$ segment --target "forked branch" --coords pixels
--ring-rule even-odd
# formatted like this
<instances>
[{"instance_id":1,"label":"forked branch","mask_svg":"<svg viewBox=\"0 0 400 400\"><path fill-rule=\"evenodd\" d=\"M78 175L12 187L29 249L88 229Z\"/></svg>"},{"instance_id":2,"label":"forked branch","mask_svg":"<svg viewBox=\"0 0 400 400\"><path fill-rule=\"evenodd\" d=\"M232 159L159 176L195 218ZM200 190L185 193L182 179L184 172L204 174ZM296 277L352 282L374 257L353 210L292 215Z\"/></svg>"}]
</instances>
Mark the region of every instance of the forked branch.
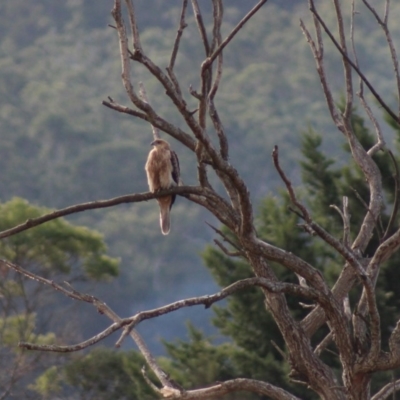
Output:
<instances>
[{"instance_id":1,"label":"forked branch","mask_svg":"<svg viewBox=\"0 0 400 400\"><path fill-rule=\"evenodd\" d=\"M396 122L400 123L399 116L396 115L377 92L374 87L365 76L362 72L352 60L338 42L320 15L317 11L313 1L311 0L310 3L311 4L310 9L312 13L313 13L336 48L342 56L346 63L351 66L369 89L377 101Z\"/></svg>"}]
</instances>

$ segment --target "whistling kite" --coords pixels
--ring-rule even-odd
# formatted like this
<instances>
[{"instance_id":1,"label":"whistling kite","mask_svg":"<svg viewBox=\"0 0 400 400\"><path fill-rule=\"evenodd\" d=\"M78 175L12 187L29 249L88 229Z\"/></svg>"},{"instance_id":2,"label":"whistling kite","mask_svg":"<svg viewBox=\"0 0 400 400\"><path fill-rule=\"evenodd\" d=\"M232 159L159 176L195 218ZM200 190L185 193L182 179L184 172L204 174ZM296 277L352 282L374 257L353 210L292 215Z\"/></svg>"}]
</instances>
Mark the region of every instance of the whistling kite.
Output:
<instances>
[{"instance_id":1,"label":"whistling kite","mask_svg":"<svg viewBox=\"0 0 400 400\"><path fill-rule=\"evenodd\" d=\"M156 139L150 144L154 147L150 152L145 167L149 188L152 193L163 189L168 189L179 184L180 171L178 158L176 154L171 148L168 142L161 139ZM170 230L170 210L175 200L176 195L170 195L157 198L160 209L160 223L162 234L167 235Z\"/></svg>"}]
</instances>

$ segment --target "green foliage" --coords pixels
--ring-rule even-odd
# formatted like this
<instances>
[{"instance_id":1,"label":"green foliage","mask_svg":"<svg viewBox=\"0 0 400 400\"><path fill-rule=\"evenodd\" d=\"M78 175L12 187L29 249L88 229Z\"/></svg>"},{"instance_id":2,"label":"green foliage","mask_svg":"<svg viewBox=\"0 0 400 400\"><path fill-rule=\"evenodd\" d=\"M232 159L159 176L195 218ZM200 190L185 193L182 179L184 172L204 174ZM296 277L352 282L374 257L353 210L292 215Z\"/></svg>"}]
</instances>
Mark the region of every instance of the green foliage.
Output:
<instances>
[{"instance_id":1,"label":"green foliage","mask_svg":"<svg viewBox=\"0 0 400 400\"><path fill-rule=\"evenodd\" d=\"M155 398L155 394L145 381L142 374L141 368L145 361L136 351L118 352L103 348L97 348L87 355L67 364L63 369L51 367L42 375L37 379L33 387L39 394L45 397L59 393L66 389L69 393L73 391L75 399L87 399L87 392L92 394L96 400L151 400Z\"/></svg>"},{"instance_id":2,"label":"green foliage","mask_svg":"<svg viewBox=\"0 0 400 400\"><path fill-rule=\"evenodd\" d=\"M58 393L61 389L61 385L62 381L57 367L53 366L48 369L40 376L36 379L35 383L28 386L31 390L40 394L43 400L50 399L54 393Z\"/></svg>"},{"instance_id":3,"label":"green foliage","mask_svg":"<svg viewBox=\"0 0 400 400\"><path fill-rule=\"evenodd\" d=\"M172 357L172 361L167 358L162 359L161 362L174 380L184 383L186 388L191 388L200 387L209 384L210 382L226 380L237 374L235 367L231 360L232 351L228 345L215 346L210 339L205 337L202 333L190 324L187 325L190 342L190 344L180 339L175 343L170 343L164 342L168 353Z\"/></svg>"},{"instance_id":4,"label":"green foliage","mask_svg":"<svg viewBox=\"0 0 400 400\"><path fill-rule=\"evenodd\" d=\"M336 162L331 158L329 158L319 150L322 144L322 137L310 128L309 131L303 134L302 147L302 153L305 159L300 164L302 168L302 180L307 185L308 193L312 195L315 203L319 203L321 208L327 209L331 204L335 204L338 200L338 194L336 184L337 181L340 177L340 172L336 170L332 171L331 166Z\"/></svg>"},{"instance_id":5,"label":"green foliage","mask_svg":"<svg viewBox=\"0 0 400 400\"><path fill-rule=\"evenodd\" d=\"M273 350L271 343L263 340L266 330L274 332L278 335L278 330L271 316L264 312L263 295L257 288L244 291L238 292L229 297L228 301L228 307L223 307L217 306L213 307L216 313L216 317L213 322L218 327L222 334L232 338L237 345L258 353L261 359ZM253 275L247 263L239 261L234 261L214 249L209 247L203 254L204 261L220 287L224 287L238 280L247 278ZM249 336L246 331L242 329L244 325L253 333ZM257 315L257 322L254 321L254 315Z\"/></svg>"},{"instance_id":6,"label":"green foliage","mask_svg":"<svg viewBox=\"0 0 400 400\"><path fill-rule=\"evenodd\" d=\"M0 284L0 369L2 373L0 377L0 393L10 390L19 398L28 398L26 391L30 384L25 386L18 381L29 381L30 374L36 375L47 368L49 364L53 365L57 359L54 355L23 351L18 348L18 343L22 341L41 345L56 343L56 338L61 341L67 335L68 329L64 321L61 328L54 322L66 310L54 298L49 296L49 288L2 266L0 270L2 277ZM105 243L99 233L82 226L76 226L60 218L4 239L0 243L0 258L6 259L48 279L67 279L71 281L85 279L108 280L118 274L119 260L107 256ZM0 204L0 232L16 226L26 221L50 213L49 209L32 205L27 201L20 198L14 198L8 202ZM58 381L53 379L55 372L54 368L36 382L35 390L41 390L44 398L48 398L48 393L58 386ZM69 316L69 326L75 320Z\"/></svg>"},{"instance_id":7,"label":"green foliage","mask_svg":"<svg viewBox=\"0 0 400 400\"><path fill-rule=\"evenodd\" d=\"M0 323L1 341L3 346L7 346L11 349L16 352L18 349L17 345L19 341L25 341L37 344L52 344L55 340L55 335L52 333L48 333L43 335L34 333L36 325L36 315L33 313L29 314L21 314L13 315L0 319Z\"/></svg>"},{"instance_id":8,"label":"green foliage","mask_svg":"<svg viewBox=\"0 0 400 400\"><path fill-rule=\"evenodd\" d=\"M79 273L93 279L103 279L114 277L118 274L118 260L105 255L106 248L101 234L85 227L73 225L62 218L58 218L37 227L9 237L4 239L0 242L0 255L5 258L22 266L39 268L46 275L56 272L71 273L72 269L82 268ZM2 231L18 225L30 219L36 218L50 212L50 210L45 208L31 205L26 200L15 198L0 205L0 230Z\"/></svg>"},{"instance_id":9,"label":"green foliage","mask_svg":"<svg viewBox=\"0 0 400 400\"><path fill-rule=\"evenodd\" d=\"M177 382L183 383L185 388L189 389L208 385L212 382L223 381L240 377L248 377L249 371L253 372L252 377L255 379L266 380L282 385L286 384L282 381L282 364L271 354L260 354L263 350L258 352L251 346L240 346L229 342L218 345L211 338L206 336L188 323L189 342L179 340L174 343L164 343L171 359L164 358L159 361L163 366ZM232 400L239 399L256 399L257 396L247 393L234 393L223 398Z\"/></svg>"}]
</instances>

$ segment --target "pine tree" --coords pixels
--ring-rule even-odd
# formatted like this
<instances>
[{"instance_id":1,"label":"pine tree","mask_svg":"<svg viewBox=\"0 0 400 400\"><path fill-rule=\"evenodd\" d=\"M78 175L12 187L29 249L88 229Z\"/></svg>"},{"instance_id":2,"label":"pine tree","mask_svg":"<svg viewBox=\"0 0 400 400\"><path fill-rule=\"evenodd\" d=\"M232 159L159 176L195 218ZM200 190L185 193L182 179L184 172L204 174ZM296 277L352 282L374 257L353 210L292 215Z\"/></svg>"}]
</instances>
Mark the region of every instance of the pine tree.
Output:
<instances>
[{"instance_id":1,"label":"pine tree","mask_svg":"<svg viewBox=\"0 0 400 400\"><path fill-rule=\"evenodd\" d=\"M229 297L224 305L213 306L213 323L221 335L228 339L222 344L216 344L213 337L209 337L189 324L188 328L190 341L186 342L181 340L165 344L169 358L160 358L160 363L173 379L186 388L201 387L211 382L243 377L265 380L284 388L303 398L314 399L316 395L301 385L296 385L288 378L289 366L286 361L284 343L273 319L266 310L261 291L255 288L238 292ZM348 197L348 208L351 213L350 224L350 235L361 224L368 198L368 192L361 172L352 161L343 163L326 155L323 149L322 137L310 129L302 134L302 185L295 189L312 214L313 219L338 238L343 239L343 223L341 215L332 205L340 207L344 197ZM259 235L270 243L294 253L324 272L332 284L343 267L343 260L324 243L305 230L298 214L291 209L288 195L282 191L279 196L268 196L261 204L257 227ZM381 319L382 335L385 341L399 316L400 298L397 287L400 277L399 265L400 259L400 254L387 262L378 280L376 293ZM397 199L395 182L398 178L396 160L387 151L376 154L375 159L382 172L385 194L392 208L385 210L380 221L377 221L374 237L366 251L371 252L378 246L384 235L390 235L397 226L389 226L390 217ZM204 262L219 286L224 287L238 280L253 276L249 265L240 259L234 259L212 247L207 247L203 254ZM365 127L363 119L354 112L353 117L353 130L366 149L373 143L373 134ZM95 380L85 375L85 386L72 379L72 375L66 375L66 383L84 391L96 390L96 384L105 369L98 368ZM103 360L109 357L111 363L117 356L122 363L128 357L132 369L139 360L134 353L116 355L110 350L103 350L101 354ZM300 303L298 298L287 297L298 319L305 316L313 305ZM334 345L330 344L322 353L324 361L334 368L340 368ZM298 278L286 269L272 263L275 272L279 279L289 282L296 282ZM247 400L262 399L257 395L246 393L236 393L223 397L230 400ZM361 292L360 284L356 284L349 295L351 309ZM372 382L373 386L392 378L389 372L377 374ZM313 339L317 345L329 331L324 326ZM141 378L135 376L136 387L143 391ZM400 130L396 130L397 140L400 141ZM138 391L132 398L141 398ZM345 154L351 150L344 146ZM111 391L118 399L117 391ZM68 368L73 371L73 363Z\"/></svg>"},{"instance_id":2,"label":"pine tree","mask_svg":"<svg viewBox=\"0 0 400 400\"><path fill-rule=\"evenodd\" d=\"M216 353L223 348L230 356L231 370L238 371L225 379L241 376L257 379L265 379L282 387L289 388L293 393L312 399L314 395L301 386L294 388L286 376L288 365L272 342L282 349L283 345L279 331L265 308L261 292L254 289L235 294L228 299L226 306L215 306L214 324L222 334L230 338L232 341L212 348ZM322 137L310 129L303 133L301 150L304 158L301 163L303 187L299 188L305 202L315 220L338 238L343 237L343 224L341 216L331 205L341 206L345 195L348 199L349 209L351 213L350 223L353 231L361 224L368 198L368 191L361 172L353 161L342 166L336 160L327 156L322 149ZM324 243L314 239L310 233L302 230L302 220L290 209L288 196L282 192L280 198L268 196L261 205L258 230L264 239L273 244L295 253L318 268L334 282L343 266L343 260ZM382 335L385 342L399 316L400 298L396 287L400 277L399 267L400 255L391 259L383 269L378 281L376 292L381 319ZM252 275L250 269L242 260L234 261L218 250L208 247L204 253L204 261L218 284L222 287ZM396 175L396 160L387 152L381 152L374 157L382 173L385 193L392 206L397 201L395 185ZM186 361L199 341L192 334L190 343L179 342L167 345L167 350L174 361L170 365L173 371L180 372L180 382L190 382L189 375L182 374ZM377 223L374 237L366 251L371 252L377 247L385 234L390 235L396 227L388 225L392 210L388 208ZM365 148L370 148L374 139L373 134L365 127L363 119L354 111L353 116L353 130ZM324 361L333 366L338 365L334 346L330 345L325 351ZM290 272L276 265L275 272L279 278L289 282L297 279ZM360 285L356 285L349 295L351 306L360 294ZM389 380L389 374L381 373L374 378L373 385L382 379ZM299 317L307 313L307 308L302 304L296 308ZM221 379L222 365L220 370L214 370L213 380ZM321 329L316 340L322 339L327 333L327 329ZM298 299L287 298L293 305ZM349 146L343 146L346 153L350 152ZM400 139L400 132L397 128L397 138ZM196 372L191 368L190 377ZM253 398L250 394L242 399ZM210 340L202 337L203 342Z\"/></svg>"}]
</instances>

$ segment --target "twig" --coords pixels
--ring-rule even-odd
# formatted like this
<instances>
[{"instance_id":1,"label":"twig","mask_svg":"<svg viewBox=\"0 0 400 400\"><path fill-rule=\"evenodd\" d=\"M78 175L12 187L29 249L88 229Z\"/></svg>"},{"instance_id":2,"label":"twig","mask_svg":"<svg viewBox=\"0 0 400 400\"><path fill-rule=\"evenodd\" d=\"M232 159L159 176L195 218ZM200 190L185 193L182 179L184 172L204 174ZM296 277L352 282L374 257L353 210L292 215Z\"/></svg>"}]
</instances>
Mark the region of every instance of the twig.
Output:
<instances>
[{"instance_id":1,"label":"twig","mask_svg":"<svg viewBox=\"0 0 400 400\"><path fill-rule=\"evenodd\" d=\"M242 250L238 245L237 243L236 243L232 240L223 232L219 229L210 224L211 223L206 222L207 225L223 238L224 240L225 241L235 248L238 252L241 252Z\"/></svg>"},{"instance_id":2,"label":"twig","mask_svg":"<svg viewBox=\"0 0 400 400\"><path fill-rule=\"evenodd\" d=\"M377 392L371 399L372 400L384 400L388 399L388 397L399 390L400 390L400 380L396 380L396 381L388 383Z\"/></svg>"},{"instance_id":3,"label":"twig","mask_svg":"<svg viewBox=\"0 0 400 400\"><path fill-rule=\"evenodd\" d=\"M197 24L200 34L204 47L206 56L208 57L210 52L210 48L206 30L202 16L197 0L191 0L193 10Z\"/></svg>"},{"instance_id":4,"label":"twig","mask_svg":"<svg viewBox=\"0 0 400 400\"><path fill-rule=\"evenodd\" d=\"M216 76L211 88L208 96L209 112L210 116L219 139L221 157L225 160L228 160L229 154L228 143L221 120L214 103L214 99L217 92L222 75L223 59L222 50L218 57ZM223 5L221 0L213 0L214 8L214 27L213 42L212 49L215 45L220 45L222 39L221 34L221 28L223 13Z\"/></svg>"},{"instance_id":5,"label":"twig","mask_svg":"<svg viewBox=\"0 0 400 400\"><path fill-rule=\"evenodd\" d=\"M298 201L293 189L292 185L290 181L286 176L286 175L280 166L279 159L278 145L277 147L275 144L272 154L273 159L275 167L277 170L286 187L292 202L301 212L303 217L307 222L311 220L310 216L306 208Z\"/></svg>"},{"instance_id":6,"label":"twig","mask_svg":"<svg viewBox=\"0 0 400 400\"><path fill-rule=\"evenodd\" d=\"M179 141L188 148L193 151L195 150L196 142L190 135L180 129L159 116L155 116L140 112L114 102L115 101L102 101L102 104L107 107L116 111L137 117L149 123L153 126L167 133Z\"/></svg>"},{"instance_id":7,"label":"twig","mask_svg":"<svg viewBox=\"0 0 400 400\"><path fill-rule=\"evenodd\" d=\"M139 107L143 111L148 111L149 107L147 107L142 103L138 97L135 92L132 84L130 80L130 66L128 46L128 41L124 24L123 24L121 8L121 0L115 0L114 4L114 8L112 10L112 15L116 23L117 30L119 38L120 50L121 58L122 76L122 80L126 91L132 103ZM127 0L128 4L130 2Z\"/></svg>"},{"instance_id":8,"label":"twig","mask_svg":"<svg viewBox=\"0 0 400 400\"><path fill-rule=\"evenodd\" d=\"M360 91L357 93L363 106L366 111L367 114L374 127L378 141L368 150L367 154L372 157L375 154L380 150L382 150L386 145L380 125L378 121L375 117L373 113L364 96L362 88L362 81L360 85L361 86Z\"/></svg>"},{"instance_id":9,"label":"twig","mask_svg":"<svg viewBox=\"0 0 400 400\"><path fill-rule=\"evenodd\" d=\"M136 19L134 6L132 1L130 0L125 0L126 5L128 10L129 19L132 32L132 37L133 47L135 51L142 52L142 47L141 45L139 32Z\"/></svg>"},{"instance_id":10,"label":"twig","mask_svg":"<svg viewBox=\"0 0 400 400\"><path fill-rule=\"evenodd\" d=\"M189 85L189 92L192 96L198 100L202 99L201 98L201 94L200 94L194 89L193 89L192 85ZM197 108L195 112L192 112L192 116L193 115L199 110Z\"/></svg>"},{"instance_id":11,"label":"twig","mask_svg":"<svg viewBox=\"0 0 400 400\"><path fill-rule=\"evenodd\" d=\"M317 38L317 42L314 41L310 33L301 19L300 22L300 26L302 31L305 36L307 41L309 44L315 60L317 68L318 73L325 97L329 111L331 115L333 121L335 122L336 126L340 126L340 120L339 113L334 101L332 93L329 86L325 71L324 62L324 46L323 42L322 37L321 27L316 17L313 15L314 24ZM309 6L311 1L309 0Z\"/></svg>"},{"instance_id":12,"label":"twig","mask_svg":"<svg viewBox=\"0 0 400 400\"><path fill-rule=\"evenodd\" d=\"M400 187L400 174L398 164L391 150L388 151L388 152L394 166L395 170L394 183L395 181L394 202L393 209L385 232L382 238L381 242L384 242L389 236L395 220L396 220L398 212L399 207Z\"/></svg>"},{"instance_id":13,"label":"twig","mask_svg":"<svg viewBox=\"0 0 400 400\"><path fill-rule=\"evenodd\" d=\"M180 18L179 28L178 28L170 60L169 65L167 69L168 74L171 80L174 85L176 91L182 96L182 94L179 83L174 72L174 68L176 59L178 52L181 38L184 30L187 26L185 19L186 12L188 3L188 0L183 0Z\"/></svg>"},{"instance_id":14,"label":"twig","mask_svg":"<svg viewBox=\"0 0 400 400\"><path fill-rule=\"evenodd\" d=\"M177 33L174 44L168 68L168 72L172 72L174 68L177 55L179 48L180 42L181 36L182 38L183 31L187 26L185 19L186 11L188 3L188 0L183 0L182 3L182 7L181 11L179 29L178 27Z\"/></svg>"},{"instance_id":15,"label":"twig","mask_svg":"<svg viewBox=\"0 0 400 400\"><path fill-rule=\"evenodd\" d=\"M279 347L274 340L271 340L271 343L273 346L278 352L282 357L284 361L285 360L287 359L285 352L281 349Z\"/></svg>"},{"instance_id":16,"label":"twig","mask_svg":"<svg viewBox=\"0 0 400 400\"><path fill-rule=\"evenodd\" d=\"M243 253L238 251L234 252L229 251L219 240L215 239L214 238L214 242L227 256L234 257L240 257L245 255Z\"/></svg>"},{"instance_id":17,"label":"twig","mask_svg":"<svg viewBox=\"0 0 400 400\"><path fill-rule=\"evenodd\" d=\"M155 358L150 351L147 346L140 334L136 330L132 329L130 332L130 335L139 349L141 353L150 367L164 387L170 388L174 388L174 386L171 382L168 376L161 368ZM114 318L119 320L119 317L115 314Z\"/></svg>"},{"instance_id":18,"label":"twig","mask_svg":"<svg viewBox=\"0 0 400 400\"><path fill-rule=\"evenodd\" d=\"M139 82L139 93L142 100L148 104L150 104L147 95L143 82ZM151 125L152 127L153 136L154 140L158 139L160 138L160 134L158 128L157 128L153 125Z\"/></svg>"},{"instance_id":19,"label":"twig","mask_svg":"<svg viewBox=\"0 0 400 400\"><path fill-rule=\"evenodd\" d=\"M199 102L198 123L201 130L199 136L199 141L196 148L196 152L198 163L199 177L204 183L201 185L204 186L206 173L204 165L202 163L203 154L206 149L204 147L204 138L207 136L206 131L206 99L211 84L212 74L212 70L203 71L203 68L201 71L201 91L198 97ZM201 38L205 51L206 57L208 57L210 53L210 48L206 30L200 9L197 0L191 0L193 10Z\"/></svg>"},{"instance_id":20,"label":"twig","mask_svg":"<svg viewBox=\"0 0 400 400\"><path fill-rule=\"evenodd\" d=\"M302 308L307 309L315 309L316 305L317 304L308 304L301 302L298 303Z\"/></svg>"},{"instance_id":21,"label":"twig","mask_svg":"<svg viewBox=\"0 0 400 400\"><path fill-rule=\"evenodd\" d=\"M370 336L371 340L370 351L366 360L365 359L365 364L373 365L379 357L381 349L381 337L380 316L377 305L375 293L375 287L369 278L364 285L364 291L366 295L367 301L370 320Z\"/></svg>"},{"instance_id":22,"label":"twig","mask_svg":"<svg viewBox=\"0 0 400 400\"><path fill-rule=\"evenodd\" d=\"M364 200L359 193L356 188L352 187L349 188L353 191L353 192L357 198L363 206L367 212L372 213L368 206L368 205ZM374 215L374 217L376 221L376 217Z\"/></svg>"},{"instance_id":23,"label":"twig","mask_svg":"<svg viewBox=\"0 0 400 400\"><path fill-rule=\"evenodd\" d=\"M343 303L343 305L344 313L346 317L349 322L351 321L352 315L350 303L349 297L348 295L344 298Z\"/></svg>"},{"instance_id":24,"label":"twig","mask_svg":"<svg viewBox=\"0 0 400 400\"><path fill-rule=\"evenodd\" d=\"M32 350L52 352L60 352L62 353L79 351L95 344L106 338L126 324L128 322L123 322L119 324L114 323L106 329L98 334L87 340L78 344L74 345L61 346L55 345L40 345L32 343L20 342L18 346L27 350Z\"/></svg>"},{"instance_id":25,"label":"twig","mask_svg":"<svg viewBox=\"0 0 400 400\"><path fill-rule=\"evenodd\" d=\"M373 125L378 139L377 143L370 148L367 152L369 156L372 156L378 151L385 147L385 142L379 123L375 117L373 113L364 96L364 85L361 77L359 83L360 88L357 94L369 118ZM354 60L357 67L359 67L359 64L356 50L354 40L354 17L356 13L355 10L355 0L352 0L351 13L351 42Z\"/></svg>"},{"instance_id":26,"label":"twig","mask_svg":"<svg viewBox=\"0 0 400 400\"><path fill-rule=\"evenodd\" d=\"M223 0L212 0L213 10L213 34L210 52L213 53L218 45L220 45L222 39L220 31L221 33L221 28L223 16Z\"/></svg>"},{"instance_id":27,"label":"twig","mask_svg":"<svg viewBox=\"0 0 400 400\"><path fill-rule=\"evenodd\" d=\"M162 394L161 390L153 383L147 375L145 366L143 366L141 370L142 375L147 384L157 393Z\"/></svg>"},{"instance_id":28,"label":"twig","mask_svg":"<svg viewBox=\"0 0 400 400\"><path fill-rule=\"evenodd\" d=\"M338 212L342 219L343 223L343 242L345 246L349 248L350 246L350 217L348 209L348 198L347 196L343 196L343 213L341 209L335 205L330 205L330 207L334 209Z\"/></svg>"},{"instance_id":29,"label":"twig","mask_svg":"<svg viewBox=\"0 0 400 400\"><path fill-rule=\"evenodd\" d=\"M343 117L346 122L350 122L353 110L353 90L352 75L352 71L351 67L347 61L348 57L347 47L344 26L343 19L340 2L339 0L333 0L334 5L336 13L336 18L338 25L339 38L340 44L341 52L347 56L342 58L343 65L344 75L346 86L346 103L344 112ZM315 6L312 0L311 4L313 9L315 10Z\"/></svg>"},{"instance_id":30,"label":"twig","mask_svg":"<svg viewBox=\"0 0 400 400\"><path fill-rule=\"evenodd\" d=\"M397 95L400 99L400 76L398 60L395 47L388 27L389 7L390 1L388 0L385 1L385 8L383 21L379 16L373 7L369 4L367 0L362 0L365 6L368 8L384 31L390 52L396 81L397 87ZM400 117L400 104L399 102L398 115L398 121Z\"/></svg>"},{"instance_id":31,"label":"twig","mask_svg":"<svg viewBox=\"0 0 400 400\"><path fill-rule=\"evenodd\" d=\"M246 23L268 0L260 0L242 19L231 32L223 41L208 59L205 61L204 68L209 68L209 67L222 51L230 42L234 37Z\"/></svg>"},{"instance_id":32,"label":"twig","mask_svg":"<svg viewBox=\"0 0 400 400\"><path fill-rule=\"evenodd\" d=\"M204 187L211 188L211 186L208 179L207 171L205 163L203 161L203 155L205 154L204 150L204 146L202 145L200 141L197 144L195 152L196 154L197 159L198 181L199 182L201 187Z\"/></svg>"},{"instance_id":33,"label":"twig","mask_svg":"<svg viewBox=\"0 0 400 400\"><path fill-rule=\"evenodd\" d=\"M310 8L311 12L315 15L317 19L322 26L334 45L348 64L356 71L359 76L370 90L376 99L392 118L398 123L400 123L400 119L390 108L384 101L361 71L349 57L336 40L331 32L319 14L313 4Z\"/></svg>"},{"instance_id":34,"label":"twig","mask_svg":"<svg viewBox=\"0 0 400 400\"><path fill-rule=\"evenodd\" d=\"M363 267L352 250L348 248L326 231L319 225L312 220L306 208L298 201L291 184L290 180L286 176L279 163L278 148L276 145L272 154L273 156L274 164L286 186L291 200L302 212L302 216L311 230L315 232L322 239L344 257L355 270L358 275L362 278L362 281L368 279Z\"/></svg>"},{"instance_id":35,"label":"twig","mask_svg":"<svg viewBox=\"0 0 400 400\"><path fill-rule=\"evenodd\" d=\"M116 103L109 97L110 101L102 101L102 104L107 107L122 113L128 114L146 121L149 122L149 116L146 114L122 105Z\"/></svg>"},{"instance_id":36,"label":"twig","mask_svg":"<svg viewBox=\"0 0 400 400\"><path fill-rule=\"evenodd\" d=\"M376 229L379 238L379 240L383 230L380 219L375 215L369 207L367 203L366 203L358 192L354 187L350 187L352 191L353 191L357 198L367 211L367 214L369 214L373 217L374 226Z\"/></svg>"},{"instance_id":37,"label":"twig","mask_svg":"<svg viewBox=\"0 0 400 400\"><path fill-rule=\"evenodd\" d=\"M329 332L325 337L318 345L314 350L314 353L319 356L333 340L333 336L332 332Z\"/></svg>"}]
</instances>

